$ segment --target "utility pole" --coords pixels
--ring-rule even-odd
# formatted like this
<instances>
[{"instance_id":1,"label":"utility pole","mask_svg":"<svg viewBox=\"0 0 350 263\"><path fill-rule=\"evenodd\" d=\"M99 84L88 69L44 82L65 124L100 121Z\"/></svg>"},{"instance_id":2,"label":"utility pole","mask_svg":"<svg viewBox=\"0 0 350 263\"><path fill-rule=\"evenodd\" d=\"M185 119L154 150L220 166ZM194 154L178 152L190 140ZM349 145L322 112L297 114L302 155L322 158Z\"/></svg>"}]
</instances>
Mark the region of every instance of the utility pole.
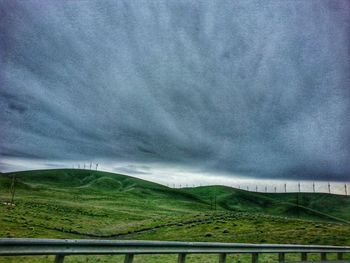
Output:
<instances>
[{"instance_id":1,"label":"utility pole","mask_svg":"<svg viewBox=\"0 0 350 263\"><path fill-rule=\"evenodd\" d=\"M10 205L13 206L14 204L15 188L15 184L16 178L14 173L12 176L12 181L10 186L10 190L11 198Z\"/></svg>"},{"instance_id":2,"label":"utility pole","mask_svg":"<svg viewBox=\"0 0 350 263\"><path fill-rule=\"evenodd\" d=\"M313 182L313 193L315 193L315 182Z\"/></svg>"},{"instance_id":3,"label":"utility pole","mask_svg":"<svg viewBox=\"0 0 350 263\"><path fill-rule=\"evenodd\" d=\"M329 181L328 183L328 189L329 195L331 192L331 186Z\"/></svg>"},{"instance_id":4,"label":"utility pole","mask_svg":"<svg viewBox=\"0 0 350 263\"><path fill-rule=\"evenodd\" d=\"M300 217L299 204L299 191L297 194L297 217L299 218Z\"/></svg>"},{"instance_id":5,"label":"utility pole","mask_svg":"<svg viewBox=\"0 0 350 263\"><path fill-rule=\"evenodd\" d=\"M258 192L258 186L256 184L256 192Z\"/></svg>"},{"instance_id":6,"label":"utility pole","mask_svg":"<svg viewBox=\"0 0 350 263\"><path fill-rule=\"evenodd\" d=\"M347 192L347 184L344 184L345 192L346 197L348 195Z\"/></svg>"},{"instance_id":7,"label":"utility pole","mask_svg":"<svg viewBox=\"0 0 350 263\"><path fill-rule=\"evenodd\" d=\"M215 193L214 198L214 211L218 210L217 209L217 198Z\"/></svg>"},{"instance_id":8,"label":"utility pole","mask_svg":"<svg viewBox=\"0 0 350 263\"><path fill-rule=\"evenodd\" d=\"M285 194L287 191L287 184L286 183L284 184Z\"/></svg>"},{"instance_id":9,"label":"utility pole","mask_svg":"<svg viewBox=\"0 0 350 263\"><path fill-rule=\"evenodd\" d=\"M267 191L267 186L265 186L265 194Z\"/></svg>"},{"instance_id":10,"label":"utility pole","mask_svg":"<svg viewBox=\"0 0 350 263\"><path fill-rule=\"evenodd\" d=\"M98 163L96 163L96 172L98 169Z\"/></svg>"},{"instance_id":11,"label":"utility pole","mask_svg":"<svg viewBox=\"0 0 350 263\"><path fill-rule=\"evenodd\" d=\"M300 214L299 203L300 187L300 182L298 182L298 186L297 199L297 214L298 218L300 218Z\"/></svg>"},{"instance_id":12,"label":"utility pole","mask_svg":"<svg viewBox=\"0 0 350 263\"><path fill-rule=\"evenodd\" d=\"M277 190L276 185L274 188L274 191L276 194Z\"/></svg>"},{"instance_id":13,"label":"utility pole","mask_svg":"<svg viewBox=\"0 0 350 263\"><path fill-rule=\"evenodd\" d=\"M217 204L216 191L214 187L214 210L215 212L217 208Z\"/></svg>"},{"instance_id":14,"label":"utility pole","mask_svg":"<svg viewBox=\"0 0 350 263\"><path fill-rule=\"evenodd\" d=\"M299 197L301 190L300 182L298 182L298 186L297 201L297 217L300 218L300 214L299 201Z\"/></svg>"}]
</instances>

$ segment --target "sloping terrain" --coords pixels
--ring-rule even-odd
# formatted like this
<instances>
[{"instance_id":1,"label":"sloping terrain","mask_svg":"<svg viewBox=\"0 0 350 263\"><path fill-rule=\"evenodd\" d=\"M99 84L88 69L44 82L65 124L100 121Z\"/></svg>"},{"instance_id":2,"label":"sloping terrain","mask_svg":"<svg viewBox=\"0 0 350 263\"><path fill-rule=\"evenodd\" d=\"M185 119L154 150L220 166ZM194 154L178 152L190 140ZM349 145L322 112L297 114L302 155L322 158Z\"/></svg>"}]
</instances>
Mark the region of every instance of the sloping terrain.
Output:
<instances>
[{"instance_id":1,"label":"sloping terrain","mask_svg":"<svg viewBox=\"0 0 350 263\"><path fill-rule=\"evenodd\" d=\"M216 199L216 209L223 209L231 211L255 213L261 213L265 214L319 220L326 220L344 222L350 222L350 199L348 196L324 194L320 193L267 193L251 192L223 186L207 186L201 187L184 189L184 191L200 196L205 200L215 205Z\"/></svg>"},{"instance_id":2,"label":"sloping terrain","mask_svg":"<svg viewBox=\"0 0 350 263\"><path fill-rule=\"evenodd\" d=\"M49 170L29 171L6 174L0 174L0 187L8 188L10 184L10 177L16 175L17 188L24 189L48 189L52 188L65 189L71 188L76 190L111 193L118 193L129 192L129 194L139 198L145 197L147 199L167 198L172 199L176 198L177 201L189 201L193 202L193 209L197 210L198 206L207 210L224 210L240 212L259 213L292 217L326 220L350 221L350 198L346 196L315 193L267 193L251 192L223 186L210 186L179 189L174 189L158 184L125 175L103 172L87 170L69 169L63 169L59 170Z\"/></svg>"},{"instance_id":3,"label":"sloping terrain","mask_svg":"<svg viewBox=\"0 0 350 263\"><path fill-rule=\"evenodd\" d=\"M60 170L44 170L20 172L0 175L0 237L38 237L61 238L103 238L169 240L266 243L288 243L350 245L350 228L348 223L349 217L350 197L322 194L282 194L255 193L222 186L216 186L176 189L124 175L96 171L72 169L62 169ZM9 189L13 174L16 178L15 208L4 204L10 199ZM299 198L298 207L295 198Z\"/></svg>"}]
</instances>

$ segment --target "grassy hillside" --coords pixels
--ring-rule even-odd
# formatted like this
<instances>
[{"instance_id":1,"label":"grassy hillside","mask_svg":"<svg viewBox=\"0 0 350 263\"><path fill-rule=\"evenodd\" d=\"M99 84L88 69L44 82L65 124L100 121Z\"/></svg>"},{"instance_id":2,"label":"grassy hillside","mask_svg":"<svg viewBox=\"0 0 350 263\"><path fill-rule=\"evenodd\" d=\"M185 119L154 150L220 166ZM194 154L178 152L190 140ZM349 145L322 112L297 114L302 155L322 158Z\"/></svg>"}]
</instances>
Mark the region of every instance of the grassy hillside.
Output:
<instances>
[{"instance_id":1,"label":"grassy hillside","mask_svg":"<svg viewBox=\"0 0 350 263\"><path fill-rule=\"evenodd\" d=\"M175 208L179 205L183 208L187 206L192 209L197 210L245 212L320 220L346 222L350 222L350 198L345 196L314 193L263 193L251 192L223 186L209 186L179 189L173 189L161 185L125 175L111 173L86 170L71 169L63 169L61 170L51 170L29 171L6 174L0 174L0 189L8 189L11 182L10 177L16 175L17 189L22 190L32 190L57 189L66 190L70 189L74 191L94 193L98 195L118 194L124 197L146 198L146 200L159 200L165 199L169 200L176 199ZM136 200L127 200L132 203Z\"/></svg>"},{"instance_id":2,"label":"grassy hillside","mask_svg":"<svg viewBox=\"0 0 350 263\"><path fill-rule=\"evenodd\" d=\"M325 194L321 193L266 193L252 192L221 186L205 186L207 187L187 188L185 191L199 196L208 202L212 202L216 199L217 209L222 209L230 211L255 213L259 213L282 216L315 220L338 221L348 223L350 222L350 198L346 196Z\"/></svg>"},{"instance_id":3,"label":"grassy hillside","mask_svg":"<svg viewBox=\"0 0 350 263\"><path fill-rule=\"evenodd\" d=\"M181 189L173 189L157 184L124 175L86 170L61 169L20 172L16 173L16 186L15 207L11 208L2 204L9 200L9 190L12 174L0 174L0 237L36 237L59 238L101 238L167 240L235 242L264 243L284 243L350 245L350 228L348 222L350 218L350 197L322 194L299 194L299 208L296 204L297 194L278 194L256 193L220 186L201 187ZM215 198L217 206L215 211L214 202ZM204 258L197 262L206 262Z\"/></svg>"}]
</instances>

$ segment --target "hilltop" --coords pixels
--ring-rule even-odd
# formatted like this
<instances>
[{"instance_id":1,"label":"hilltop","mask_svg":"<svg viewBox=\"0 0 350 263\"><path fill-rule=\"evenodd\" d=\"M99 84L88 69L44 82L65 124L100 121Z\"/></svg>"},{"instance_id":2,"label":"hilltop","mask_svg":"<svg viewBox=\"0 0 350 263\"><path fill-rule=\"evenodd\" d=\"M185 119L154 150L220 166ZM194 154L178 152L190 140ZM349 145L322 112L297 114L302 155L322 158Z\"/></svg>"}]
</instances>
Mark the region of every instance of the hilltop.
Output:
<instances>
[{"instance_id":1,"label":"hilltop","mask_svg":"<svg viewBox=\"0 0 350 263\"><path fill-rule=\"evenodd\" d=\"M346 196L321 193L268 193L252 192L224 186L209 186L193 187L178 189L170 188L163 185L129 176L120 174L81 169L60 169L58 170L47 170L25 171L21 172L0 174L3 182L0 187L8 187L10 182L9 177L15 174L19 189L70 189L85 192L104 194L105 193L123 195L127 196L134 195L136 199L143 197L147 199L160 199L165 198L169 200L175 198L179 202L189 202L193 204L192 210L203 210L232 211L239 212L258 213L319 220L340 221L350 222L350 198ZM186 206L191 204L182 204Z\"/></svg>"},{"instance_id":2,"label":"hilltop","mask_svg":"<svg viewBox=\"0 0 350 263\"><path fill-rule=\"evenodd\" d=\"M176 189L125 175L96 171L72 169L60 169L58 170L39 170L0 174L0 198L1 204L9 199L8 191L12 175L16 175L16 184L15 209L10 209L4 205L0 206L0 237L36 237L146 239L169 240L241 242L264 243L287 243L349 245L350 241L350 198L345 196L324 194L296 193L256 193L223 186L206 186L190 188ZM299 197L298 207L296 201Z\"/></svg>"}]
</instances>

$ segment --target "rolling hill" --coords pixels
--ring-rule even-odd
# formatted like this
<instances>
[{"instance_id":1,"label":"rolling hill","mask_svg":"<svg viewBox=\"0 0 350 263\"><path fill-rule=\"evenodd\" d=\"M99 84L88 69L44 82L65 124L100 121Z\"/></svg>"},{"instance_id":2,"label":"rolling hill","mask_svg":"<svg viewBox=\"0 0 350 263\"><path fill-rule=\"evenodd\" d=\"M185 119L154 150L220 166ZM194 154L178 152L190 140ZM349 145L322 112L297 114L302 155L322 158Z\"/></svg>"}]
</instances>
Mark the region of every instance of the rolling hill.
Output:
<instances>
[{"instance_id":1,"label":"rolling hill","mask_svg":"<svg viewBox=\"0 0 350 263\"><path fill-rule=\"evenodd\" d=\"M214 197L216 200L216 210L223 210L241 212L260 213L292 217L297 217L323 220L350 221L350 198L346 196L325 194L321 193L269 193L251 192L234 188L222 186L207 186L191 188L174 189L155 183L124 175L105 172L87 170L69 169L63 169L59 170L42 170L0 174L0 187L4 188L8 188L11 180L9 179L12 175L16 176L17 184L19 189L43 189L56 188L98 192L112 192L123 193L128 192L136 198L145 196L149 199L164 198L175 198L179 201L190 201L194 203L194 208L199 205L200 209L214 210Z\"/></svg>"},{"instance_id":2,"label":"rolling hill","mask_svg":"<svg viewBox=\"0 0 350 263\"><path fill-rule=\"evenodd\" d=\"M97 171L70 169L61 169L57 170L39 170L0 174L0 237L96 238L207 241L266 243L286 243L350 245L350 197L340 195L296 193L279 194L250 192L223 186L207 186L191 188L175 189L129 176ZM16 207L13 208L2 204L9 200L9 188L13 174L16 176L16 192L15 199ZM299 197L299 207L295 204Z\"/></svg>"}]
</instances>

